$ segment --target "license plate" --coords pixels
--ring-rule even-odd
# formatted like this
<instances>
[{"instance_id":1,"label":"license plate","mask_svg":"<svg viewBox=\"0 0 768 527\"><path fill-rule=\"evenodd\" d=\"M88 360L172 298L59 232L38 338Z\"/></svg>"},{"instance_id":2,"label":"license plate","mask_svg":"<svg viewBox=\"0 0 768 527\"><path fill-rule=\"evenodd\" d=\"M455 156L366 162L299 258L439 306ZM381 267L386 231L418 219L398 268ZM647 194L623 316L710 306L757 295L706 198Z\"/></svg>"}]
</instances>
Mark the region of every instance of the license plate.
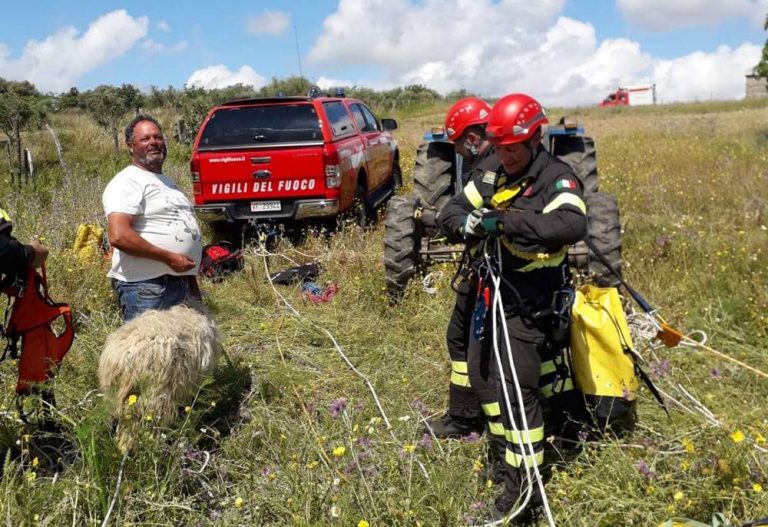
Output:
<instances>
[{"instance_id":1,"label":"license plate","mask_svg":"<svg viewBox=\"0 0 768 527\"><path fill-rule=\"evenodd\" d=\"M251 203L251 212L272 212L281 210L281 205L280 201L256 201Z\"/></svg>"}]
</instances>

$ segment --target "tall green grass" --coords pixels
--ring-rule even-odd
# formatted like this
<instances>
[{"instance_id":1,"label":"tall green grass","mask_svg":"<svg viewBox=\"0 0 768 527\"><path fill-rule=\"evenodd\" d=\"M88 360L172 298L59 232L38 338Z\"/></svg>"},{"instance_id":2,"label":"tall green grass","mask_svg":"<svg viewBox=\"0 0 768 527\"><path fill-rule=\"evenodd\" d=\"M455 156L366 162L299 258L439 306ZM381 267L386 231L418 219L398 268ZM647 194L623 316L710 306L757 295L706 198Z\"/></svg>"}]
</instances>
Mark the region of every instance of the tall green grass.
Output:
<instances>
[{"instance_id":1,"label":"tall green grass","mask_svg":"<svg viewBox=\"0 0 768 527\"><path fill-rule=\"evenodd\" d=\"M8 525L100 525L112 504L111 525L464 525L499 493L478 475L485 457L483 441L432 441L422 433L422 419L444 411L449 371L444 335L452 303L451 266L432 269L443 273L433 296L414 283L401 306L390 308L384 294L381 224L365 234L349 227L330 239L311 238L298 248L283 242L269 254L254 245L247 250L245 271L218 283L203 283L205 302L225 334L227 354L213 380L180 415L178 426L163 431L145 419L136 449L124 461L112 442L108 405L97 392L96 365L105 337L120 324L101 258L80 262L70 250L78 224L102 220L100 196L104 185L129 159L113 153L109 138L80 114L52 115L72 176L62 172L47 132L28 133L39 171L34 188L11 189L6 167L0 174L0 200L12 215L20 239L39 236L52 248L48 271L53 297L71 303L76 311L78 337L54 384L63 430L47 436L14 420L15 363L0 364L1 439L7 456L0 484L0 521ZM573 111L597 140L601 190L617 195L622 208L625 275L671 323L686 332L705 331L712 347L766 372L768 207L765 103L702 103L611 111L581 108ZM694 347L660 348L637 342L659 387L691 408L678 389L679 384L716 415L718 427L672 403L669 420L645 391L641 396L639 429L629 438L590 443L558 464L546 488L559 526L654 526L675 515L706 521L717 511L736 524L768 514L765 405L768 380ZM316 306L303 298L298 287L278 286L275 292L265 280L269 272L314 260L321 261L320 285L335 282L340 290L332 302ZM425 128L442 122L444 108L398 117L402 164L409 189L415 149ZM388 431L368 388L347 366L324 330L331 333L350 360L371 381L392 426ZM167 172L188 189L186 147L171 144ZM174 116L160 115L169 130ZM297 317L277 293L299 312Z\"/></svg>"}]
</instances>

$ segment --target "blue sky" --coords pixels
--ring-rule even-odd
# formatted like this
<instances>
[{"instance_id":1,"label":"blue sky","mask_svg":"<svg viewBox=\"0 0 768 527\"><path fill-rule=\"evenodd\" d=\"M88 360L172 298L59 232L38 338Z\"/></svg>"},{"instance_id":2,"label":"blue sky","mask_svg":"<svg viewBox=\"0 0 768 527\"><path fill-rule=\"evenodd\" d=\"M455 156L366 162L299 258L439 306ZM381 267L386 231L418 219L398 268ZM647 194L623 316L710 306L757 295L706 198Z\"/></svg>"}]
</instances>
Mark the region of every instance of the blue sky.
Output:
<instances>
[{"instance_id":1,"label":"blue sky","mask_svg":"<svg viewBox=\"0 0 768 527\"><path fill-rule=\"evenodd\" d=\"M322 86L357 85L380 89L415 83L424 84L444 93L461 88L490 97L514 91L528 91L549 105L594 104L618 85L656 83L661 102L741 98L744 94L744 76L758 60L767 35L762 26L768 9L768 0L510 0L322 0L218 2L192 0L129 4L113 1L30 0L26 2L4 2L4 23L0 36L0 77L32 81L42 90L60 92L75 86L85 90L103 84L215 87L240 82L260 87L273 78L298 74L297 37L302 73Z\"/></svg>"}]
</instances>

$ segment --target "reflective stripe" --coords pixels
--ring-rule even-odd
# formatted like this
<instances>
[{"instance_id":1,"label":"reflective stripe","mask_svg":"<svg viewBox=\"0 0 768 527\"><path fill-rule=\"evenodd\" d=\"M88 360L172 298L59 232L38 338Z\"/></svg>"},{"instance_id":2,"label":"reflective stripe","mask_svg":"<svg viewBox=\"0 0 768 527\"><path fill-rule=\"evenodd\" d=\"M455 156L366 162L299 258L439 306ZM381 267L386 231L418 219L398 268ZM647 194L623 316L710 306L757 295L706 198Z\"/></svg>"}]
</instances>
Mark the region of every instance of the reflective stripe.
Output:
<instances>
[{"instance_id":1,"label":"reflective stripe","mask_svg":"<svg viewBox=\"0 0 768 527\"><path fill-rule=\"evenodd\" d=\"M491 434L498 437L504 437L505 435L503 424L500 422L488 421L488 427Z\"/></svg>"},{"instance_id":2,"label":"reflective stripe","mask_svg":"<svg viewBox=\"0 0 768 527\"><path fill-rule=\"evenodd\" d=\"M538 442L544 439L544 427L539 427L534 429L526 431L513 430L505 429L505 437L508 442L519 445L527 443L529 438L531 442Z\"/></svg>"},{"instance_id":3,"label":"reflective stripe","mask_svg":"<svg viewBox=\"0 0 768 527\"><path fill-rule=\"evenodd\" d=\"M542 362L540 368L540 376L546 375L552 373L556 372L556 367L554 363L554 361L550 360L548 361Z\"/></svg>"},{"instance_id":4,"label":"reflective stripe","mask_svg":"<svg viewBox=\"0 0 768 527\"><path fill-rule=\"evenodd\" d=\"M486 416L493 417L500 416L501 414L500 410L500 406L498 402L488 403L481 405L484 413Z\"/></svg>"},{"instance_id":5,"label":"reflective stripe","mask_svg":"<svg viewBox=\"0 0 768 527\"><path fill-rule=\"evenodd\" d=\"M0 208L0 218L4 219L5 221L9 221L10 223L10 217L4 209Z\"/></svg>"},{"instance_id":6,"label":"reflective stripe","mask_svg":"<svg viewBox=\"0 0 768 527\"><path fill-rule=\"evenodd\" d=\"M566 192L563 192L556 195L556 197L545 206L542 213L546 214L564 205L571 205L580 209L583 214L586 214L586 206L583 200L578 196L574 194Z\"/></svg>"},{"instance_id":7,"label":"reflective stripe","mask_svg":"<svg viewBox=\"0 0 768 527\"><path fill-rule=\"evenodd\" d=\"M548 384L540 388L541 395L545 398L550 398L556 393L558 394L567 392L573 390L574 388L573 382L571 378L567 378L558 381L553 389L552 383L548 383ZM557 386L559 383L559 387Z\"/></svg>"},{"instance_id":8,"label":"reflective stripe","mask_svg":"<svg viewBox=\"0 0 768 527\"><path fill-rule=\"evenodd\" d=\"M495 193L491 199L491 203L494 208L507 208L503 207L518 194L522 188L520 185L515 185L515 186L508 188L503 189Z\"/></svg>"},{"instance_id":9,"label":"reflective stripe","mask_svg":"<svg viewBox=\"0 0 768 527\"><path fill-rule=\"evenodd\" d=\"M473 207L477 209L483 207L483 200L482 196L472 180L464 187L464 193L466 197L473 206Z\"/></svg>"},{"instance_id":10,"label":"reflective stripe","mask_svg":"<svg viewBox=\"0 0 768 527\"><path fill-rule=\"evenodd\" d=\"M451 365L452 371L457 373L464 374L468 374L468 363L465 361L451 361Z\"/></svg>"},{"instance_id":11,"label":"reflective stripe","mask_svg":"<svg viewBox=\"0 0 768 527\"><path fill-rule=\"evenodd\" d=\"M533 456L528 455L524 457L506 448L505 457L506 463L516 468L523 466L523 459L525 459L528 466L540 465L543 463L544 455L543 450L537 453Z\"/></svg>"},{"instance_id":12,"label":"reflective stripe","mask_svg":"<svg viewBox=\"0 0 768 527\"><path fill-rule=\"evenodd\" d=\"M459 373L452 371L450 378L451 384L462 387L467 387L467 388L471 387L470 381L468 375Z\"/></svg>"},{"instance_id":13,"label":"reflective stripe","mask_svg":"<svg viewBox=\"0 0 768 527\"><path fill-rule=\"evenodd\" d=\"M541 261L545 261L566 255L568 250L568 245L563 246L560 250L554 253L543 253L545 252L538 253L526 252L516 248L506 238L502 237L502 240L506 249L514 256L523 259L536 262Z\"/></svg>"}]
</instances>

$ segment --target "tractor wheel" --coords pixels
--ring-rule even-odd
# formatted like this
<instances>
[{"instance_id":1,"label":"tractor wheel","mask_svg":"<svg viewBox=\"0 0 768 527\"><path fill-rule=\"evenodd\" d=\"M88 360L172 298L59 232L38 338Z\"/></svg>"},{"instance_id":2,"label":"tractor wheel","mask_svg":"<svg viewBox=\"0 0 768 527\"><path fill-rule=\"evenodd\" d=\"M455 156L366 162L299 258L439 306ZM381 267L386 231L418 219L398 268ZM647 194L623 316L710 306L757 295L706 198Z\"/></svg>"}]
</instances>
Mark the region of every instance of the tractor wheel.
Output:
<instances>
[{"instance_id":1,"label":"tractor wheel","mask_svg":"<svg viewBox=\"0 0 768 527\"><path fill-rule=\"evenodd\" d=\"M556 155L570 166L584 187L584 194L587 195L598 191L598 178L595 143L593 139L588 137L570 136L565 136L557 139Z\"/></svg>"},{"instance_id":2,"label":"tractor wheel","mask_svg":"<svg viewBox=\"0 0 768 527\"><path fill-rule=\"evenodd\" d=\"M412 195L399 195L392 198L388 203L384 225L384 262L386 286L387 293L391 303L396 304L401 300L408 283L418 270L421 238L415 216L416 208L416 197Z\"/></svg>"},{"instance_id":3,"label":"tractor wheel","mask_svg":"<svg viewBox=\"0 0 768 527\"><path fill-rule=\"evenodd\" d=\"M414 189L416 196L420 198L424 206L434 209L436 214L452 197L454 188L455 156L454 146L450 143L438 142L422 143L418 148L415 161L414 174ZM428 228L426 235L431 236L438 234L437 229Z\"/></svg>"},{"instance_id":4,"label":"tractor wheel","mask_svg":"<svg viewBox=\"0 0 768 527\"><path fill-rule=\"evenodd\" d=\"M596 192L585 196L588 215L588 234L591 240L607 259L614 269L621 275L622 271L621 250L621 228L619 211L617 201L613 195ZM620 282L587 247L583 241L574 245L569 252L569 262L579 273L588 277L596 282L598 286L609 287L617 286Z\"/></svg>"}]
</instances>

